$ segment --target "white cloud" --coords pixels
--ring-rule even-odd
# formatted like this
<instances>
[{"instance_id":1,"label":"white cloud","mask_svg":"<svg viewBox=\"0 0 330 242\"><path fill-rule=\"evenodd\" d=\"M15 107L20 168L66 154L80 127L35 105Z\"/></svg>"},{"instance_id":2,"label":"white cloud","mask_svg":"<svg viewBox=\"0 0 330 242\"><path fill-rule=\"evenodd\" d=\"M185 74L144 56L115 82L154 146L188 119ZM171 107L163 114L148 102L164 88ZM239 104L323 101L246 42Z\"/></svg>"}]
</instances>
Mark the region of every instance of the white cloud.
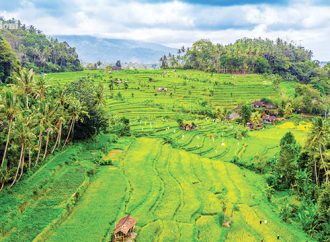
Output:
<instances>
[{"instance_id":1,"label":"white cloud","mask_svg":"<svg viewBox=\"0 0 330 242\"><path fill-rule=\"evenodd\" d=\"M86 34L119 38L135 39L161 43L176 47L183 45L188 45L201 38L207 38L220 43L229 43L244 37L259 37L275 39L278 37L299 43L313 50L317 59L330 60L330 6L313 4L308 0L303 5L300 1L294 0L288 5L264 5L220 6L194 5L178 1L155 4L136 2L97 0L92 1L86 0L74 0L66 5L67 10L59 16L53 15L33 4L31 0L24 0L24 6L9 12L0 12L1 16L17 18L28 24L33 24L47 34L55 35L64 34Z\"/></svg>"}]
</instances>

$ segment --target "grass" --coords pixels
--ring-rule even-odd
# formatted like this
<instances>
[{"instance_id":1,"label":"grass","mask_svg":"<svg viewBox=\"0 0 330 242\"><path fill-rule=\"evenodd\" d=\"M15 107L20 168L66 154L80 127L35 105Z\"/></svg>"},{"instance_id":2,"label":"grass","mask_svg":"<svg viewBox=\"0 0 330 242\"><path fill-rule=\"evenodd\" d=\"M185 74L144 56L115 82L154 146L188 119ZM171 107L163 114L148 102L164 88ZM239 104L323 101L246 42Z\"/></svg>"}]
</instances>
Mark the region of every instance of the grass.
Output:
<instances>
[{"instance_id":1,"label":"grass","mask_svg":"<svg viewBox=\"0 0 330 242\"><path fill-rule=\"evenodd\" d=\"M231 163L236 156L240 166L251 168L272 158L279 150L279 141L284 134L289 131L293 133L300 144L304 144L310 126L309 122L285 121L276 125L270 125L259 131L248 132L248 136L241 139L234 138L237 131L243 129L239 125L212 119L200 113L202 109L233 108L239 104L254 101L261 98L278 99L281 94L292 95L294 88L294 83L282 82L279 91L274 89L270 81L259 75L245 75L213 74L196 71L127 70L112 73L113 78L129 80L129 87L126 91L123 86L115 86L115 90L109 91L107 77L102 71L90 71L47 74L46 79L49 85L62 85L89 74L95 82L102 82L105 86L105 107L111 117L117 119L123 116L129 118L132 136L117 140L110 134L103 134L90 141L75 144L49 158L34 174L26 175L21 183L11 191L6 191L0 194L0 241L109 241L116 222L126 214L132 214L137 220L137 241L261 241L275 241L278 234L282 241L312 241L294 224L286 224L279 218L277 206L267 200L265 190L266 186L265 177ZM186 122L196 122L198 129L188 132L179 130L176 118L181 118ZM222 222L232 220L232 228L223 228ZM157 87L168 87L168 93L159 93ZM112 165L98 165L110 160ZM260 224L260 220L268 222Z\"/></svg>"}]
</instances>

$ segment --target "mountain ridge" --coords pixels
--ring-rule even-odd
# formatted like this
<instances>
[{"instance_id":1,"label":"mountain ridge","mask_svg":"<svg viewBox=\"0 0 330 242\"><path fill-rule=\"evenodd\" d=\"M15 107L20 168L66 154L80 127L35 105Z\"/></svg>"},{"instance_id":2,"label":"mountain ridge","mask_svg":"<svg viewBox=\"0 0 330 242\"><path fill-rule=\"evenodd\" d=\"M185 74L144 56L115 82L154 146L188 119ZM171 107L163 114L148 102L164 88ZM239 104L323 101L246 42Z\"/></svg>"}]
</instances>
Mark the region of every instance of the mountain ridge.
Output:
<instances>
[{"instance_id":1,"label":"mountain ridge","mask_svg":"<svg viewBox=\"0 0 330 242\"><path fill-rule=\"evenodd\" d=\"M61 41L65 41L71 46L75 47L80 59L84 63L93 63L100 61L103 63L114 63L118 60L125 62L135 62L143 64L154 64L158 63L161 56L170 52L172 53L176 53L176 49L155 43L127 39L107 38L88 35L57 35L56 38Z\"/></svg>"}]
</instances>

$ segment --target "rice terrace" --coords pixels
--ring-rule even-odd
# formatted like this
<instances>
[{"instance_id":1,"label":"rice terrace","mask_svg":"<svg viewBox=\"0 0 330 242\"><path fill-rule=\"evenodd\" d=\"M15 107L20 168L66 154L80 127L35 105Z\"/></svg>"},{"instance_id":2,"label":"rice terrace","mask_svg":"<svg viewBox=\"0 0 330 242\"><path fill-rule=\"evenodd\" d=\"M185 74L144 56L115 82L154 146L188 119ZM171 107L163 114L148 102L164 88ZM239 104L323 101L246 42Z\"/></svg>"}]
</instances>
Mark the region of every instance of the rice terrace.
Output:
<instances>
[{"instance_id":1,"label":"rice terrace","mask_svg":"<svg viewBox=\"0 0 330 242\"><path fill-rule=\"evenodd\" d=\"M217 241L248 242L290 241L295 242L330 241L330 148L330 63L323 64L313 58L312 52L297 44L280 39L242 38L230 44L217 44L207 39L196 40L188 47L183 46L176 49L155 44L130 41L96 39L84 35L48 37L33 26L27 26L18 20L1 17L0 44L0 242L49 241L53 242L80 241L147 242L190 241L213 242ZM103 60L104 55L99 51L96 63L90 59L99 44L119 60ZM143 3L136 1L137 6L141 4L148 9L149 5L167 7L173 3ZM136 61L122 61L116 56L121 51L120 57L125 60L127 50ZM194 3L174 0L175 4L194 7ZM167 50L155 61L151 57ZM125 42L125 51L118 46ZM149 58L147 63L137 57ZM198 7L210 5L199 2ZM83 48L92 48L89 54Z\"/></svg>"}]
</instances>

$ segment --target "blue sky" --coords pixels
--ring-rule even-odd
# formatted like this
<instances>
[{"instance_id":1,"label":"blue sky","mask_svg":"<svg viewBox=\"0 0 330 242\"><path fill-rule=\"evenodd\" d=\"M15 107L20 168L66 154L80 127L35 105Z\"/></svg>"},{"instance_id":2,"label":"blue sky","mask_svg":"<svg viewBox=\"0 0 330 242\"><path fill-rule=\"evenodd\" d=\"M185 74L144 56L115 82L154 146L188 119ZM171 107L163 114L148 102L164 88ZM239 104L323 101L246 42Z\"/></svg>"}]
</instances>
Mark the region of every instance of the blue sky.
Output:
<instances>
[{"instance_id":1,"label":"blue sky","mask_svg":"<svg viewBox=\"0 0 330 242\"><path fill-rule=\"evenodd\" d=\"M260 37L274 39L278 37L305 46L314 52L314 58L320 60L330 60L330 0L211 0L207 1L197 0L131 0L123 1L101 0L14 0L8 1L0 0L0 15L9 18L17 18L28 24L32 24L49 35L74 34L94 35L103 37L133 39L161 43L173 47L184 45L188 46L198 39L205 38L220 43L225 44L233 42L237 39L245 37L252 38Z\"/></svg>"}]
</instances>

